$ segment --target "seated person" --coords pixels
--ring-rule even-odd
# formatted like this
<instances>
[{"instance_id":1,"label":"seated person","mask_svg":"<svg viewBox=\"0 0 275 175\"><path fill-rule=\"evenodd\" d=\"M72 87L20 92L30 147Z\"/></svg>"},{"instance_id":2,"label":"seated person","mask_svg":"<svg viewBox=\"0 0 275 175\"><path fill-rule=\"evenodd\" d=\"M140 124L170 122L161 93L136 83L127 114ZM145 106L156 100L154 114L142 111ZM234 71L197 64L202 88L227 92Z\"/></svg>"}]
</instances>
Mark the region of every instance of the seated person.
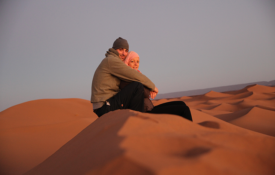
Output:
<instances>
[{"instance_id":1,"label":"seated person","mask_svg":"<svg viewBox=\"0 0 275 175\"><path fill-rule=\"evenodd\" d=\"M143 85L150 89L150 94L151 98L154 98L158 92L158 90L152 81L144 75L136 71L125 65L124 60L128 54L129 46L128 41L120 37L113 43L113 47L109 49L105 55L106 56L101 62L97 68L94 74L92 85L91 103L93 103L93 109L96 114L100 117L106 113L119 109L130 109L142 112L144 111L144 90ZM132 82L120 91L119 86L121 80Z\"/></svg>"},{"instance_id":2,"label":"seated person","mask_svg":"<svg viewBox=\"0 0 275 175\"><path fill-rule=\"evenodd\" d=\"M139 56L136 52L132 51L130 52L129 52L125 60L124 61L125 64L133 69L139 71L137 72L141 72L138 70L139 66ZM149 98L150 98L150 90L146 87L144 85L144 111L150 111L152 110L154 106ZM130 83L122 80L121 79L120 85L120 89L122 89L127 85Z\"/></svg>"},{"instance_id":3,"label":"seated person","mask_svg":"<svg viewBox=\"0 0 275 175\"><path fill-rule=\"evenodd\" d=\"M149 113L162 114L172 114L179 115L191 121L192 121L192 118L190 110L188 106L182 101L175 101L164 103L154 107L150 99L150 91L148 88L144 87L144 111ZM128 53L128 54L124 61L125 64L135 70L139 72L139 64L140 60L139 56L136 52L132 51ZM130 82L121 81L120 87L121 89L128 85L129 83Z\"/></svg>"}]
</instances>

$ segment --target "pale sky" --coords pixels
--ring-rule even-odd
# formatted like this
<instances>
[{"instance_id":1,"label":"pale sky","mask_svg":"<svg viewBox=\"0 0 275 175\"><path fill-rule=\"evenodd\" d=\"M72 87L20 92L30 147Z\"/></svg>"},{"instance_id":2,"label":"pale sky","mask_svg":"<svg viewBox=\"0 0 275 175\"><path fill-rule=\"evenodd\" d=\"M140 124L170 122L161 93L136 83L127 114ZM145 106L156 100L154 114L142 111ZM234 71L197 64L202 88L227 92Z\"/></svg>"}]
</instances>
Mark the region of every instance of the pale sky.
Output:
<instances>
[{"instance_id":1,"label":"pale sky","mask_svg":"<svg viewBox=\"0 0 275 175\"><path fill-rule=\"evenodd\" d=\"M92 1L82 0L75 1L71 0L1 0L0 6L0 111L20 103L32 100L52 98L80 98L90 100L92 79L95 70L116 38L121 37L127 39L131 50L137 52L140 56L140 71L153 81L158 88L160 94L174 92L261 81L270 81L275 79L275 2L271 0L201 0L197 1L187 0L154 1L148 0L121 0L117 1L111 0Z\"/></svg>"}]
</instances>

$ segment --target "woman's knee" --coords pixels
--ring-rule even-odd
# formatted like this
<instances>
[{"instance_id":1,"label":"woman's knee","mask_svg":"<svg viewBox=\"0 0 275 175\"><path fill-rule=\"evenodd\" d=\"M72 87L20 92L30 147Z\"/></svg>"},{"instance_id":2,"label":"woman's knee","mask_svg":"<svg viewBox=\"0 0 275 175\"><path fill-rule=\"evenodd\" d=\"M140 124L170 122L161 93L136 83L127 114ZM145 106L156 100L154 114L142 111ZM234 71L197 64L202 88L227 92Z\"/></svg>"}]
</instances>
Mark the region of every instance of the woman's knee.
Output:
<instances>
[{"instance_id":1,"label":"woman's knee","mask_svg":"<svg viewBox=\"0 0 275 175\"><path fill-rule=\"evenodd\" d=\"M130 84L132 89L137 89L137 91L141 91L139 92L144 93L144 87L142 83L138 82L133 82L131 83Z\"/></svg>"}]
</instances>

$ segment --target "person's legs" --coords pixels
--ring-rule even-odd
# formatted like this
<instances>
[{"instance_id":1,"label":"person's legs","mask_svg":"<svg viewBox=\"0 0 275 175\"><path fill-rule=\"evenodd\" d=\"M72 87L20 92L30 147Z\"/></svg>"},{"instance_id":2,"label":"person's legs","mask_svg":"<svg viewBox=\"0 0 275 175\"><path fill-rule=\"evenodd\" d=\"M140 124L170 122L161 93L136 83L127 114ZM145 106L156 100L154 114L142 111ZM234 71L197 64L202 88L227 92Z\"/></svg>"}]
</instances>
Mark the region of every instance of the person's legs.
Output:
<instances>
[{"instance_id":1,"label":"person's legs","mask_svg":"<svg viewBox=\"0 0 275 175\"><path fill-rule=\"evenodd\" d=\"M113 111L117 109L131 109L137 111L143 112L144 110L144 88L142 84L138 82L132 82L125 87L119 92L114 96L107 100L107 102L100 108L93 111L98 115L98 117L110 111Z\"/></svg>"},{"instance_id":2,"label":"person's legs","mask_svg":"<svg viewBox=\"0 0 275 175\"><path fill-rule=\"evenodd\" d=\"M157 106L156 106L150 111L147 113L164 114L173 114L181 116L191 121L192 121L192 118L190 110L188 106L182 101L172 101L174 102L169 102L161 104Z\"/></svg>"},{"instance_id":3,"label":"person's legs","mask_svg":"<svg viewBox=\"0 0 275 175\"><path fill-rule=\"evenodd\" d=\"M93 110L95 114L96 113L97 116L100 117L104 114L110 111L110 106L105 104L102 106L103 107Z\"/></svg>"}]
</instances>

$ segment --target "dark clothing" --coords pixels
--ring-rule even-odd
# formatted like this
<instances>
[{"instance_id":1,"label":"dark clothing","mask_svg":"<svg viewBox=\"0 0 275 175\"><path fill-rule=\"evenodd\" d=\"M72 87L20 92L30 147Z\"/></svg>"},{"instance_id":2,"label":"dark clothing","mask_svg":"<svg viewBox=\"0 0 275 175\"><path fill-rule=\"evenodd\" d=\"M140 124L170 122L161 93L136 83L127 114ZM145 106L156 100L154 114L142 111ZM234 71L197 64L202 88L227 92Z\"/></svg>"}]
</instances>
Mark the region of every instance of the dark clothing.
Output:
<instances>
[{"instance_id":1,"label":"dark clothing","mask_svg":"<svg viewBox=\"0 0 275 175\"><path fill-rule=\"evenodd\" d=\"M92 83L92 90L91 101L93 104L93 109L97 109L103 106L106 101L118 93L120 90L119 88L120 80L124 80L128 82L139 82L150 89L150 90L154 90L155 86L153 82L148 78L144 75L126 65L119 57L119 56L118 52L114 49L111 48L106 54L106 59L105 57L95 71Z\"/></svg>"},{"instance_id":2,"label":"dark clothing","mask_svg":"<svg viewBox=\"0 0 275 175\"><path fill-rule=\"evenodd\" d=\"M147 112L145 111L150 111L152 110L154 106L150 99L149 100L150 90L146 87L144 85L144 111ZM121 81L119 87L121 89L122 89L127 86L130 82L126 82L122 80Z\"/></svg>"},{"instance_id":3,"label":"dark clothing","mask_svg":"<svg viewBox=\"0 0 275 175\"><path fill-rule=\"evenodd\" d=\"M164 103L154 107L152 110L147 112L147 113L162 114L173 114L178 115L191 121L192 121L192 118L190 110L188 106L182 101L174 101L170 102Z\"/></svg>"},{"instance_id":4,"label":"dark clothing","mask_svg":"<svg viewBox=\"0 0 275 175\"><path fill-rule=\"evenodd\" d=\"M154 108L154 106L152 102L149 98L144 98L144 110L145 112L150 111Z\"/></svg>"},{"instance_id":5,"label":"dark clothing","mask_svg":"<svg viewBox=\"0 0 275 175\"><path fill-rule=\"evenodd\" d=\"M150 95L150 91L148 88L144 87L144 112L158 114L171 114L178 115L191 121L192 121L192 118L190 110L188 106L182 101L174 101L161 104L157 106L154 106L151 101L149 95ZM121 81L119 88L120 86L120 89L126 88L129 83L130 82Z\"/></svg>"},{"instance_id":6,"label":"dark clothing","mask_svg":"<svg viewBox=\"0 0 275 175\"><path fill-rule=\"evenodd\" d=\"M144 92L144 88L142 84L138 82L131 82L115 95L106 101L103 106L99 108L94 110L94 111L98 116L99 117L106 113L119 109L129 109L142 112L144 111L144 96L143 98Z\"/></svg>"}]
</instances>

